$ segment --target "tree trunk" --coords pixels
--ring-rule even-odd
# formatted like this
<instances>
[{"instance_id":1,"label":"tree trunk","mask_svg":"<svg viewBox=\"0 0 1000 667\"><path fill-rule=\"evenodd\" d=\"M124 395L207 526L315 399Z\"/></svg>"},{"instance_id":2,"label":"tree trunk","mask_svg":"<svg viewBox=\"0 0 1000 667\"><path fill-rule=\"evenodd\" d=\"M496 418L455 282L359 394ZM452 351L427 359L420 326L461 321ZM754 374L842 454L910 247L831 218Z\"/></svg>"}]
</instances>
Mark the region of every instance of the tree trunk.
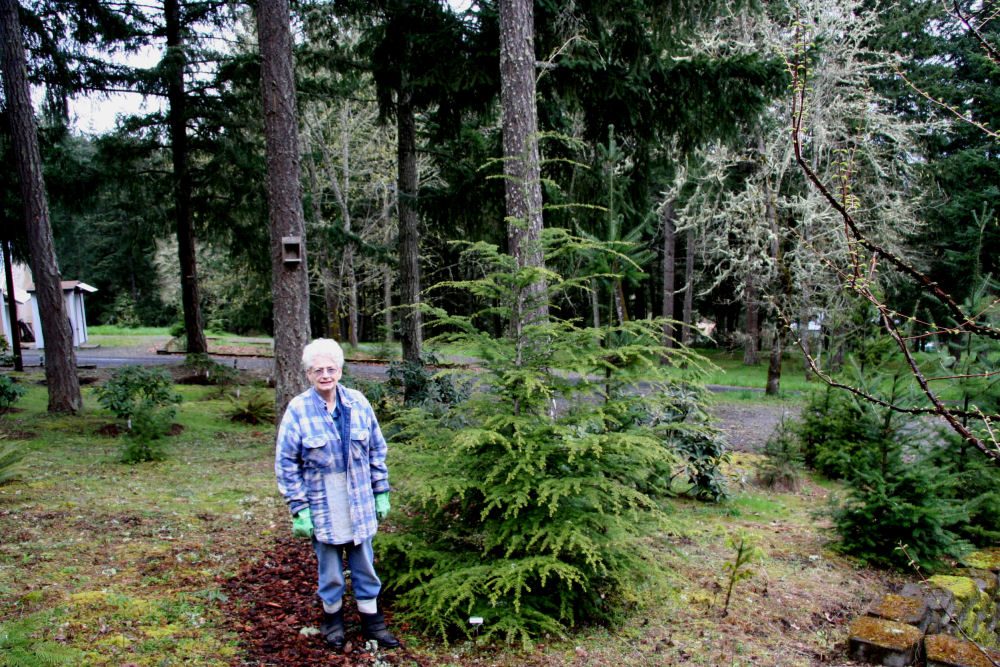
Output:
<instances>
[{"instance_id":1,"label":"tree trunk","mask_svg":"<svg viewBox=\"0 0 1000 667\"><path fill-rule=\"evenodd\" d=\"M790 277L784 266L781 250L777 215L772 188L768 179L763 180L763 192L765 199L765 215L771 234L771 240L769 248L770 254L777 264L778 282L782 296L787 297L791 292ZM771 395L777 395L780 388L781 362L782 358L784 336L782 323L775 316L774 337L769 361L768 374L764 393ZM758 128L756 135L758 150L761 155L765 155L766 147L762 131Z\"/></svg>"},{"instance_id":2,"label":"tree trunk","mask_svg":"<svg viewBox=\"0 0 1000 667\"><path fill-rule=\"evenodd\" d=\"M176 231L178 245L183 313L188 353L207 353L207 343L204 335L199 292L196 253L193 228L192 190L188 151L186 98L184 88L184 71L187 58L183 50L178 0L165 0L164 5L167 51L166 59L168 112L172 157Z\"/></svg>"},{"instance_id":3,"label":"tree trunk","mask_svg":"<svg viewBox=\"0 0 1000 667\"><path fill-rule=\"evenodd\" d=\"M13 367L16 372L23 372L23 360L21 350L19 323L17 316L17 303L15 299L15 295L12 271L11 240L0 240L2 244L3 259L5 271L5 279L7 288L8 300L9 319L11 330L11 339L10 343L13 359Z\"/></svg>"},{"instance_id":4,"label":"tree trunk","mask_svg":"<svg viewBox=\"0 0 1000 667\"><path fill-rule=\"evenodd\" d=\"M756 366L760 361L759 356L758 341L760 333L759 328L759 304L754 275L747 276L745 288L745 302L746 312L744 354L743 364L747 366Z\"/></svg>"},{"instance_id":5,"label":"tree trunk","mask_svg":"<svg viewBox=\"0 0 1000 667\"><path fill-rule=\"evenodd\" d=\"M673 209L673 202L669 200L664 203L662 212L664 236L663 249L662 281L663 285L662 308L661 316L671 322L675 317L675 281L676 259L676 230ZM663 325L663 346L669 348L674 347L676 334L674 325L669 322Z\"/></svg>"},{"instance_id":6,"label":"tree trunk","mask_svg":"<svg viewBox=\"0 0 1000 667\"><path fill-rule=\"evenodd\" d=\"M589 282L590 284L590 296L592 316L592 325L595 330L600 328L600 315L599 292L600 286L596 278L591 278Z\"/></svg>"},{"instance_id":7,"label":"tree trunk","mask_svg":"<svg viewBox=\"0 0 1000 667\"><path fill-rule=\"evenodd\" d=\"M780 388L781 366L782 355L783 337L779 325L776 324L769 360L768 371L765 390L765 394L770 395L778 395Z\"/></svg>"},{"instance_id":8,"label":"tree trunk","mask_svg":"<svg viewBox=\"0 0 1000 667\"><path fill-rule=\"evenodd\" d=\"M804 369L804 377L807 382L811 382L813 378L810 368L809 361L812 356L810 335L809 326L809 318L807 314L802 314L798 321L798 332L800 339L800 343L803 354Z\"/></svg>"},{"instance_id":9,"label":"tree trunk","mask_svg":"<svg viewBox=\"0 0 1000 667\"><path fill-rule=\"evenodd\" d=\"M301 368L300 357L303 348L310 341L309 299L304 218L302 204L293 57L288 0L260 0L258 7L258 40L260 45L263 103L267 162L269 217L270 221L275 350L276 416L280 419L289 400L308 386ZM300 246L287 259L283 259L284 237L298 237Z\"/></svg>"},{"instance_id":10,"label":"tree trunk","mask_svg":"<svg viewBox=\"0 0 1000 667\"><path fill-rule=\"evenodd\" d=\"M27 78L25 53L23 49L17 2L13 0L0 0L0 62L11 125L12 141L25 217L32 273L45 344L45 372L48 391L48 411L53 412L78 412L82 405L71 326L63 297L60 274L53 242L34 113Z\"/></svg>"},{"instance_id":11,"label":"tree trunk","mask_svg":"<svg viewBox=\"0 0 1000 667\"><path fill-rule=\"evenodd\" d=\"M336 170L328 165L330 178L341 214L341 218L346 240L342 265L342 274L346 272L348 299L348 315L347 322L349 343L356 348L358 344L358 302L356 272L354 265L354 243L351 239L352 225L349 196L351 176L350 159L350 125L347 106L342 106L340 110L341 140L342 149L340 158L342 183L338 183Z\"/></svg>"},{"instance_id":12,"label":"tree trunk","mask_svg":"<svg viewBox=\"0 0 1000 667\"><path fill-rule=\"evenodd\" d=\"M415 118L408 83L404 83L399 92L397 101L398 179L398 191L399 231L398 240L401 288L401 327L400 336L404 361L420 364L422 355L421 274L419 254L419 221L415 206L418 188ZM405 385L404 397L409 397L415 387Z\"/></svg>"},{"instance_id":13,"label":"tree trunk","mask_svg":"<svg viewBox=\"0 0 1000 667\"><path fill-rule=\"evenodd\" d=\"M692 337L692 319L694 283L694 265L695 255L694 248L695 242L693 229L689 229L686 236L685 279L685 289L683 309L683 319L682 344L686 346L691 344Z\"/></svg>"},{"instance_id":14,"label":"tree trunk","mask_svg":"<svg viewBox=\"0 0 1000 667\"><path fill-rule=\"evenodd\" d=\"M330 338L340 341L342 337L340 322L342 284L339 272L335 273L330 265L329 258L322 258L322 271L324 290L324 300L327 316L327 331Z\"/></svg>"},{"instance_id":15,"label":"tree trunk","mask_svg":"<svg viewBox=\"0 0 1000 667\"><path fill-rule=\"evenodd\" d=\"M390 344L394 341L393 330L392 305L392 274L390 266L386 266L383 275L383 294L384 308L383 312L384 340L386 344Z\"/></svg>"},{"instance_id":16,"label":"tree trunk","mask_svg":"<svg viewBox=\"0 0 1000 667\"><path fill-rule=\"evenodd\" d=\"M506 212L508 249L519 270L529 267L544 267L541 233L543 224L542 197L537 129L533 11L533 0L499 0L501 95ZM518 298L512 324L515 333L524 325L548 317L548 304L541 298L546 286L544 281L538 279Z\"/></svg>"}]
</instances>

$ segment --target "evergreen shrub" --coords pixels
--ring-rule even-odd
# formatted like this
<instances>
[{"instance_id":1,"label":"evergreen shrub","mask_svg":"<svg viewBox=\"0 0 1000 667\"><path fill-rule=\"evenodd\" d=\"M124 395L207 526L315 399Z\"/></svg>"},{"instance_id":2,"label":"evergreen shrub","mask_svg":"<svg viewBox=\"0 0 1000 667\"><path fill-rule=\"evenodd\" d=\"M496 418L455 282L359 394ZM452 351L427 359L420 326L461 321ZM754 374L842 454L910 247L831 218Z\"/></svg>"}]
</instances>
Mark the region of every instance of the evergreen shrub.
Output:
<instances>
[{"instance_id":1,"label":"evergreen shrub","mask_svg":"<svg viewBox=\"0 0 1000 667\"><path fill-rule=\"evenodd\" d=\"M907 568L911 559L921 567L932 568L948 557L957 557L970 546L952 528L968 520L968 515L961 503L955 499L956 478L949 468L928 464L926 460L906 460L901 456L893 456L885 471L877 469L859 470L851 481L847 498L831 508L833 520L840 539L840 549L874 565ZM909 556L896 547L906 545Z\"/></svg>"},{"instance_id":2,"label":"evergreen shrub","mask_svg":"<svg viewBox=\"0 0 1000 667\"><path fill-rule=\"evenodd\" d=\"M781 492L798 492L801 487L804 460L799 443L789 431L786 425L783 421L775 433L767 440L762 450L765 459L757 465L755 481L759 486Z\"/></svg>"},{"instance_id":3,"label":"evergreen shrub","mask_svg":"<svg viewBox=\"0 0 1000 667\"><path fill-rule=\"evenodd\" d=\"M0 365L6 366L10 366L14 364L14 357L12 348L5 335L0 332Z\"/></svg>"},{"instance_id":4,"label":"evergreen shrub","mask_svg":"<svg viewBox=\"0 0 1000 667\"><path fill-rule=\"evenodd\" d=\"M864 470L880 463L882 451L891 444L882 435L882 423L872 408L856 397L842 390L829 387L813 394L802 412L801 420L791 428L801 443L801 453L805 464L830 479L851 479L857 470Z\"/></svg>"},{"instance_id":5,"label":"evergreen shrub","mask_svg":"<svg viewBox=\"0 0 1000 667\"><path fill-rule=\"evenodd\" d=\"M994 531L998 520L988 516L985 530L978 529L973 513L996 506L997 497L989 494L991 474L980 484L963 481L958 472L971 461L967 453L958 453L962 448L924 420L864 400L844 390L830 387L812 397L797 428L806 462L827 477L845 480L849 488L845 499L834 499L829 510L840 539L840 549L874 565L907 568L911 561L930 568L948 558L958 557L977 533L982 536ZM862 348L862 358L853 360L847 381L869 395L879 392L892 404L906 407L914 402L908 374L893 368L890 356L870 344ZM982 497L969 495L963 486L984 491ZM899 544L908 545L906 554L898 548Z\"/></svg>"},{"instance_id":6,"label":"evergreen shrub","mask_svg":"<svg viewBox=\"0 0 1000 667\"><path fill-rule=\"evenodd\" d=\"M147 367L136 365L130 365L117 368L106 382L94 389L101 406L109 410L118 418L128 420L135 416L138 411L149 406L160 407L181 402L181 396L173 391L172 379L165 369L158 367Z\"/></svg>"},{"instance_id":7,"label":"evergreen shrub","mask_svg":"<svg viewBox=\"0 0 1000 667\"><path fill-rule=\"evenodd\" d=\"M105 383L94 390L100 404L121 419L127 420L129 434L122 457L123 461L131 463L163 459L163 451L159 440L168 430L176 413L176 403L181 402L181 396L174 391L170 376L164 368L132 365L117 368Z\"/></svg>"},{"instance_id":8,"label":"evergreen shrub","mask_svg":"<svg viewBox=\"0 0 1000 667\"><path fill-rule=\"evenodd\" d=\"M416 403L454 405L465 399L468 394L468 386L452 373L439 372L433 368L440 363L435 354L427 353L422 356L420 363L403 360L393 361L388 368L389 385L398 391L403 387L410 386L410 395L406 397L409 404Z\"/></svg>"},{"instance_id":9,"label":"evergreen shrub","mask_svg":"<svg viewBox=\"0 0 1000 667\"><path fill-rule=\"evenodd\" d=\"M928 452L927 466L951 470L955 480L952 486L952 498L960 504L964 512L961 519L952 528L957 535L979 547L1000 545L1000 468L977 449L960 441L956 436L950 435L946 438L942 438L943 444Z\"/></svg>"},{"instance_id":10,"label":"evergreen shrub","mask_svg":"<svg viewBox=\"0 0 1000 667\"><path fill-rule=\"evenodd\" d=\"M8 376L0 374L0 413L7 412L12 406L17 401L25 394L27 390Z\"/></svg>"},{"instance_id":11,"label":"evergreen shrub","mask_svg":"<svg viewBox=\"0 0 1000 667\"><path fill-rule=\"evenodd\" d=\"M183 367L192 373L204 377L206 383L222 387L226 387L235 383L239 373L236 368L215 361L206 353L193 353L186 356Z\"/></svg>"},{"instance_id":12,"label":"evergreen shrub","mask_svg":"<svg viewBox=\"0 0 1000 667\"><path fill-rule=\"evenodd\" d=\"M531 319L540 302L552 303L561 291L587 284L586 279L566 279L552 270L579 253L610 252L606 246L575 238L560 230L546 230L546 270L517 267L514 260L486 244L470 244L464 257L485 268L483 278L445 284L448 289L465 289L486 308L470 317L453 316L436 309L429 318L444 342L457 342L483 360L467 398L452 405L418 406L404 411L388 431L397 457L406 462L406 475L396 483L404 510L394 520L399 530L384 535L376 542L389 593L397 594L403 617L446 638L469 631L468 617L483 617L480 638L527 642L543 633L560 633L580 623L615 621L637 596L657 594L651 589L660 565L643 538L665 525L661 502L671 493L671 477L683 461L670 444L686 431L701 432L705 427L684 421L703 390L696 384L705 362L687 349L668 349L661 346L662 322L647 320L591 329L554 316ZM490 324L494 315L519 324L505 338L494 338ZM542 275L548 288L534 298L525 289ZM670 370L659 363L664 355L674 360ZM679 374L690 394L677 392Z\"/></svg>"},{"instance_id":13,"label":"evergreen shrub","mask_svg":"<svg viewBox=\"0 0 1000 667\"><path fill-rule=\"evenodd\" d=\"M130 420L131 428L125 442L121 457L123 463L138 463L163 460L165 456L165 450L163 446L163 437L169 429L176 412L175 406L171 406L164 408L147 400L140 403Z\"/></svg>"}]
</instances>

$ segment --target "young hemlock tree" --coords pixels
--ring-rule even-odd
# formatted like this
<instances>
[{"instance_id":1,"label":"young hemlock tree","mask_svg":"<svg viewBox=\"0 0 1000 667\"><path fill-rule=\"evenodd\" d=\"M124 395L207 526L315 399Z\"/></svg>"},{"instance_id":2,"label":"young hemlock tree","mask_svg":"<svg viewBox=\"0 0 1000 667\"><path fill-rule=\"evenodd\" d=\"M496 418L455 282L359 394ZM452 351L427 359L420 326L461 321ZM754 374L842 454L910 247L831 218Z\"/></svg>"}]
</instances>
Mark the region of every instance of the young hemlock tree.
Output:
<instances>
[{"instance_id":1,"label":"young hemlock tree","mask_svg":"<svg viewBox=\"0 0 1000 667\"><path fill-rule=\"evenodd\" d=\"M545 632L560 633L581 622L613 621L627 601L649 594L658 562L647 553L643 537L663 526L662 499L678 488L672 475L682 462L675 443L712 435L710 426L693 419L704 393L697 381L705 366L690 350L662 347L662 321L642 320L594 328L556 317L528 323L504 338L492 337L489 326L495 316L510 322L512 311L544 270L545 291L531 297L552 301L563 291L587 286L591 277L565 278L554 268L575 263L575 255L598 252L600 245L555 229L543 232L545 269L523 265L487 243L470 244L462 259L483 269L482 278L444 285L467 290L485 306L470 317L433 312L434 327L450 332L440 339L465 346L483 360L469 399L449 408L416 407L399 417L393 445L409 471L399 486L407 507L404 529L380 539L382 567L409 620L445 636L468 629L467 617L483 617L482 637L526 641ZM669 370L659 363L668 354L673 364Z\"/></svg>"}]
</instances>

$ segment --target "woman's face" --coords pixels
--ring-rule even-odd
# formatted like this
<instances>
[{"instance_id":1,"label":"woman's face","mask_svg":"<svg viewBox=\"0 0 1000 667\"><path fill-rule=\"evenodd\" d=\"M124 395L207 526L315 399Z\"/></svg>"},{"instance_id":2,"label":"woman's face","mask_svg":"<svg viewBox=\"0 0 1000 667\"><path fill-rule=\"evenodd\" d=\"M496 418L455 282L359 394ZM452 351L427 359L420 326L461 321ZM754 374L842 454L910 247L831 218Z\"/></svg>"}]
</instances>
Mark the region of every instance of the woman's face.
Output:
<instances>
[{"instance_id":1,"label":"woman's face","mask_svg":"<svg viewBox=\"0 0 1000 667\"><path fill-rule=\"evenodd\" d=\"M342 368L336 365L332 358L324 355L320 355L314 358L311 368L307 371L307 375L316 391L322 395L331 395L342 375Z\"/></svg>"}]
</instances>

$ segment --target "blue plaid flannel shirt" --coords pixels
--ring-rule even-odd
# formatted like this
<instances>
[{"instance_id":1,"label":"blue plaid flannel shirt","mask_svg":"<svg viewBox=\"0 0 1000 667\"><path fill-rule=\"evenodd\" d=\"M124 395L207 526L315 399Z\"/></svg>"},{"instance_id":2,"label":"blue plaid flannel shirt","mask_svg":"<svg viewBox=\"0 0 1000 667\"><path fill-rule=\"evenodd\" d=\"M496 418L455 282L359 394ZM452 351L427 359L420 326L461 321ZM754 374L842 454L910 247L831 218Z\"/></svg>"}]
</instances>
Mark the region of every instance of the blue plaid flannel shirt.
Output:
<instances>
[{"instance_id":1,"label":"blue plaid flannel shirt","mask_svg":"<svg viewBox=\"0 0 1000 667\"><path fill-rule=\"evenodd\" d=\"M323 398L312 387L289 401L278 430L275 460L275 471L279 490L286 500L293 515L305 508L310 507L316 540L332 544L332 517L334 512L349 511L355 544L359 544L377 533L377 523L374 494L390 491L386 462L387 446L370 403L361 393L337 384L340 434ZM349 508L331 507L327 497L324 474L333 471L335 453L345 451L339 444L349 439L350 445L346 462Z\"/></svg>"}]
</instances>

